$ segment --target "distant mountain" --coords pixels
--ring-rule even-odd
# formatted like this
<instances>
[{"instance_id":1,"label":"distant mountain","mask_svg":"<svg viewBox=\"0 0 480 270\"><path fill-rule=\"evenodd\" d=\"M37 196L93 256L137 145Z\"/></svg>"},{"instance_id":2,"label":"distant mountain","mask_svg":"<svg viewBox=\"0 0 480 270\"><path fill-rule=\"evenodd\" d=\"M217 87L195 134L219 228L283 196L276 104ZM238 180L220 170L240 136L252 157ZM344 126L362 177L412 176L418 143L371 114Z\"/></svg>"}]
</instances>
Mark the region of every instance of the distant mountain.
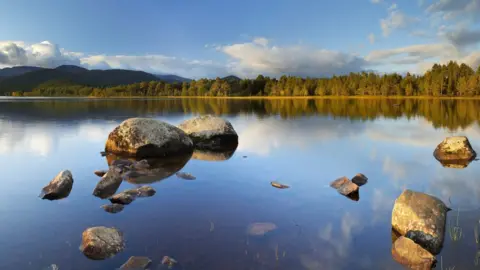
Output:
<instances>
[{"instance_id":1,"label":"distant mountain","mask_svg":"<svg viewBox=\"0 0 480 270\"><path fill-rule=\"evenodd\" d=\"M236 82L241 81L241 78L238 77L233 75L229 75L231 76L227 76L221 79L223 80L231 83L232 82Z\"/></svg>"},{"instance_id":2,"label":"distant mountain","mask_svg":"<svg viewBox=\"0 0 480 270\"><path fill-rule=\"evenodd\" d=\"M163 75L157 74L156 77L163 81L171 83L176 82L189 82L193 80L186 78L175 75Z\"/></svg>"},{"instance_id":3,"label":"distant mountain","mask_svg":"<svg viewBox=\"0 0 480 270\"><path fill-rule=\"evenodd\" d=\"M113 69L107 70L89 70L78 66L70 65L63 65L53 69L33 67L19 67L0 69L0 94L15 91L31 91L41 85L43 86L52 82L57 83L62 82L66 84L72 84L96 87L104 87L130 84L139 82L160 81L164 81L169 83L176 82L187 82L191 80L174 75L155 75L141 71Z\"/></svg>"},{"instance_id":4,"label":"distant mountain","mask_svg":"<svg viewBox=\"0 0 480 270\"><path fill-rule=\"evenodd\" d=\"M9 77L21 75L30 72L44 69L40 67L26 66L17 66L19 67L15 67L0 69L0 78L4 78Z\"/></svg>"}]
</instances>

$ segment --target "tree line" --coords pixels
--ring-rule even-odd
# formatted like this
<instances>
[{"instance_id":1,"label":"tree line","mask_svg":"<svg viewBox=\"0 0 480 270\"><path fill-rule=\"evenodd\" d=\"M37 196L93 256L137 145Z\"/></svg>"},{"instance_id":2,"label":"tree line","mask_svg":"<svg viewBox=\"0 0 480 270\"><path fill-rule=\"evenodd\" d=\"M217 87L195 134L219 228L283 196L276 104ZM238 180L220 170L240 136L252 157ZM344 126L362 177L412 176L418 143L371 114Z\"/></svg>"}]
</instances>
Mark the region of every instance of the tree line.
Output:
<instances>
[{"instance_id":1,"label":"tree line","mask_svg":"<svg viewBox=\"0 0 480 270\"><path fill-rule=\"evenodd\" d=\"M459 64L452 61L445 65L436 64L423 75L413 75L408 73L404 76L396 73L390 74L381 74L370 72L351 73L343 76L334 76L330 78L305 78L284 75L279 78L272 78L261 75L254 79L241 79L231 76L223 79L219 78L213 79L202 79L179 83L167 83L160 81L151 81L111 87L91 87L83 85L72 84L67 81L60 81L49 82L38 86L30 92L14 91L10 94L14 96L81 96L104 97L136 97L181 96L200 96L215 97L238 96L401 96L464 97L480 95L480 67L475 71L466 64Z\"/></svg>"}]
</instances>

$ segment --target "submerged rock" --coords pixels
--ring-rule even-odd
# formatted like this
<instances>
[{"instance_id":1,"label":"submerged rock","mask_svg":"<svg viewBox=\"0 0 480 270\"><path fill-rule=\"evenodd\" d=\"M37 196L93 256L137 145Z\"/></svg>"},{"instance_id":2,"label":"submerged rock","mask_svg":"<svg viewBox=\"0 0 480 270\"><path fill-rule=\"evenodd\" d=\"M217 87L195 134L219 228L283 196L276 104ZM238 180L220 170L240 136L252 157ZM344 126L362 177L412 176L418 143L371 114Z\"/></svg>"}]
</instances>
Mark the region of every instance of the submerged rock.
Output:
<instances>
[{"instance_id":1,"label":"submerged rock","mask_svg":"<svg viewBox=\"0 0 480 270\"><path fill-rule=\"evenodd\" d=\"M392 213L392 228L403 236L406 236L433 254L439 254L443 245L446 221L446 214L449 209L442 201L435 197L422 193L409 190L405 190L395 201Z\"/></svg>"},{"instance_id":2,"label":"submerged rock","mask_svg":"<svg viewBox=\"0 0 480 270\"><path fill-rule=\"evenodd\" d=\"M358 185L357 185L350 181L347 182L340 186L337 190L340 194L347 196L353 193L354 193L358 192L359 188Z\"/></svg>"},{"instance_id":3,"label":"submerged rock","mask_svg":"<svg viewBox=\"0 0 480 270\"><path fill-rule=\"evenodd\" d=\"M153 188L149 186L142 186L142 187L135 189L134 189L128 192L136 192L136 196L139 197L150 197L155 195L156 194L156 190Z\"/></svg>"},{"instance_id":4,"label":"submerged rock","mask_svg":"<svg viewBox=\"0 0 480 270\"><path fill-rule=\"evenodd\" d=\"M121 192L109 198L110 202L117 204L127 205L134 201L136 198L136 196L135 195L124 192Z\"/></svg>"},{"instance_id":5,"label":"submerged rock","mask_svg":"<svg viewBox=\"0 0 480 270\"><path fill-rule=\"evenodd\" d=\"M285 189L290 188L290 186L276 182L277 181L272 181L271 184L274 187L281 189Z\"/></svg>"},{"instance_id":6,"label":"submerged rock","mask_svg":"<svg viewBox=\"0 0 480 270\"><path fill-rule=\"evenodd\" d=\"M74 180L72 175L69 170L64 170L59 173L53 180L51 180L49 184L43 188L40 197L43 199L53 200L62 199L68 197L72 189Z\"/></svg>"},{"instance_id":7,"label":"submerged rock","mask_svg":"<svg viewBox=\"0 0 480 270\"><path fill-rule=\"evenodd\" d=\"M392 248L392 256L396 261L405 266L409 269L418 270L430 270L434 266L436 262L436 258L426 250L412 240L406 237L401 236L393 243Z\"/></svg>"},{"instance_id":8,"label":"submerged rock","mask_svg":"<svg viewBox=\"0 0 480 270\"><path fill-rule=\"evenodd\" d=\"M193 152L193 144L191 139L181 129L169 124L158 120L145 118L131 118L124 121L109 134L105 147L105 151L115 154L120 155L130 156L138 158L159 157L163 157Z\"/></svg>"},{"instance_id":9,"label":"submerged rock","mask_svg":"<svg viewBox=\"0 0 480 270\"><path fill-rule=\"evenodd\" d=\"M238 135L229 121L212 115L204 115L193 119L187 120L180 124L179 128L183 130L187 134L188 134L193 141L196 149L203 149L212 150L236 147L238 144Z\"/></svg>"},{"instance_id":10,"label":"submerged rock","mask_svg":"<svg viewBox=\"0 0 480 270\"><path fill-rule=\"evenodd\" d=\"M247 229L247 234L254 236L264 235L269 232L274 230L278 228L277 227L274 223L253 223L249 225Z\"/></svg>"},{"instance_id":11,"label":"submerged rock","mask_svg":"<svg viewBox=\"0 0 480 270\"><path fill-rule=\"evenodd\" d=\"M106 212L113 213L117 213L121 212L124 208L124 205L115 203L111 204L109 204L101 206Z\"/></svg>"},{"instance_id":12,"label":"submerged rock","mask_svg":"<svg viewBox=\"0 0 480 270\"><path fill-rule=\"evenodd\" d=\"M452 163L464 161L471 161L476 158L476 153L473 149L467 137L461 136L457 136L453 137L448 137L437 146L434 152L434 157L441 162Z\"/></svg>"},{"instance_id":13,"label":"submerged rock","mask_svg":"<svg viewBox=\"0 0 480 270\"><path fill-rule=\"evenodd\" d=\"M105 199L113 195L117 190L121 184L123 179L122 178L121 174L117 171L115 169L111 168L100 180L97 184L93 192L93 195L102 199Z\"/></svg>"},{"instance_id":14,"label":"submerged rock","mask_svg":"<svg viewBox=\"0 0 480 270\"><path fill-rule=\"evenodd\" d=\"M366 184L368 180L368 178L364 175L360 173L357 174L353 177L351 181L358 186L361 186Z\"/></svg>"},{"instance_id":15,"label":"submerged rock","mask_svg":"<svg viewBox=\"0 0 480 270\"><path fill-rule=\"evenodd\" d=\"M97 170L93 172L95 173L94 174L100 177L102 177L109 171L105 170Z\"/></svg>"},{"instance_id":16,"label":"submerged rock","mask_svg":"<svg viewBox=\"0 0 480 270\"><path fill-rule=\"evenodd\" d=\"M101 226L99 227L95 227L89 228L82 233L82 243L80 249L84 255L91 259L96 260L101 260L112 257L124 249L124 242L123 235L120 231L115 228L109 228Z\"/></svg>"},{"instance_id":17,"label":"submerged rock","mask_svg":"<svg viewBox=\"0 0 480 270\"><path fill-rule=\"evenodd\" d=\"M162 264L167 265L170 267L172 267L179 262L176 261L176 260L171 257L167 256L164 256L162 260Z\"/></svg>"},{"instance_id":18,"label":"submerged rock","mask_svg":"<svg viewBox=\"0 0 480 270\"><path fill-rule=\"evenodd\" d=\"M133 256L129 258L127 262L120 267L121 270L143 270L148 269L148 268L152 262L148 257Z\"/></svg>"},{"instance_id":19,"label":"submerged rock","mask_svg":"<svg viewBox=\"0 0 480 270\"><path fill-rule=\"evenodd\" d=\"M59 270L59 267L55 264L53 264L48 267L41 269L44 270Z\"/></svg>"},{"instance_id":20,"label":"submerged rock","mask_svg":"<svg viewBox=\"0 0 480 270\"><path fill-rule=\"evenodd\" d=\"M181 178L185 180L195 180L196 178L196 177L188 173L183 172L180 172L176 173L176 175L178 178Z\"/></svg>"},{"instance_id":21,"label":"submerged rock","mask_svg":"<svg viewBox=\"0 0 480 270\"><path fill-rule=\"evenodd\" d=\"M333 188L337 189L344 184L350 182L350 180L346 177L345 176L340 178L339 178L330 183L330 186Z\"/></svg>"},{"instance_id":22,"label":"submerged rock","mask_svg":"<svg viewBox=\"0 0 480 270\"><path fill-rule=\"evenodd\" d=\"M156 193L155 189L149 186L144 186L134 189L129 189L115 195L109 199L112 203L127 205L134 201L137 197L150 197L155 195Z\"/></svg>"}]
</instances>

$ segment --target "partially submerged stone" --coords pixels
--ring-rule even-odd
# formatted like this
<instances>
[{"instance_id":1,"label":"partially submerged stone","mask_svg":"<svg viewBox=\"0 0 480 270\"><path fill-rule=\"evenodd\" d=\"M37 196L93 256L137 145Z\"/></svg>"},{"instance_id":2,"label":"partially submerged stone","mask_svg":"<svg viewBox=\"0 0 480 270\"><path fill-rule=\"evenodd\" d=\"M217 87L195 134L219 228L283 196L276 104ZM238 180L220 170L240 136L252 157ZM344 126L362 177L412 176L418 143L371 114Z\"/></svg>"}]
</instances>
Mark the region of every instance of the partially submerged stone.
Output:
<instances>
[{"instance_id":1,"label":"partially submerged stone","mask_svg":"<svg viewBox=\"0 0 480 270\"><path fill-rule=\"evenodd\" d=\"M406 237L401 236L393 243L392 248L392 256L396 261L405 266L409 269L418 270L430 270L435 265L436 261L435 256L431 254L426 250L412 240Z\"/></svg>"},{"instance_id":2,"label":"partially submerged stone","mask_svg":"<svg viewBox=\"0 0 480 270\"><path fill-rule=\"evenodd\" d=\"M112 203L127 205L134 201L137 197L150 197L156 194L156 190L149 186L143 186L135 189L129 189L117 194L113 196L109 199Z\"/></svg>"},{"instance_id":3,"label":"partially submerged stone","mask_svg":"<svg viewBox=\"0 0 480 270\"><path fill-rule=\"evenodd\" d=\"M97 184L93 192L93 195L102 199L105 199L113 195L117 191L123 180L121 174L113 168L111 168L100 180Z\"/></svg>"},{"instance_id":4,"label":"partially submerged stone","mask_svg":"<svg viewBox=\"0 0 480 270\"><path fill-rule=\"evenodd\" d=\"M72 189L74 180L72 174L69 170L64 170L59 173L53 180L51 180L49 184L43 188L40 197L43 199L53 200L62 199L68 197Z\"/></svg>"},{"instance_id":5,"label":"partially submerged stone","mask_svg":"<svg viewBox=\"0 0 480 270\"><path fill-rule=\"evenodd\" d=\"M366 184L368 180L368 178L364 175L360 173L357 174L353 177L351 181L358 186L361 186Z\"/></svg>"},{"instance_id":6,"label":"partially submerged stone","mask_svg":"<svg viewBox=\"0 0 480 270\"><path fill-rule=\"evenodd\" d=\"M281 189L285 189L290 188L290 186L283 184L280 183L275 181L272 181L271 184L273 187Z\"/></svg>"},{"instance_id":7,"label":"partially submerged stone","mask_svg":"<svg viewBox=\"0 0 480 270\"><path fill-rule=\"evenodd\" d=\"M102 177L109 171L105 170L96 170L95 169L94 174L100 177Z\"/></svg>"},{"instance_id":8,"label":"partially submerged stone","mask_svg":"<svg viewBox=\"0 0 480 270\"><path fill-rule=\"evenodd\" d=\"M238 135L229 121L212 115L204 115L185 121L179 125L179 128L183 130L187 134L188 134L193 141L196 149L202 149L211 150L229 148L238 145Z\"/></svg>"},{"instance_id":9,"label":"partially submerged stone","mask_svg":"<svg viewBox=\"0 0 480 270\"><path fill-rule=\"evenodd\" d=\"M395 201L392 213L392 228L403 236L406 236L433 254L439 254L443 245L446 221L446 214L449 209L442 201L435 197L423 193L410 190L405 190Z\"/></svg>"},{"instance_id":10,"label":"partially submerged stone","mask_svg":"<svg viewBox=\"0 0 480 270\"><path fill-rule=\"evenodd\" d=\"M101 206L106 212L111 213L117 213L121 212L124 208L124 205L115 203L111 204L103 205Z\"/></svg>"},{"instance_id":11,"label":"partially submerged stone","mask_svg":"<svg viewBox=\"0 0 480 270\"><path fill-rule=\"evenodd\" d=\"M119 155L131 156L136 158L163 157L187 153L192 153L193 149L193 144L191 139L181 129L169 124L158 120L146 118L131 118L124 121L111 132L108 137L105 148L107 152Z\"/></svg>"},{"instance_id":12,"label":"partially submerged stone","mask_svg":"<svg viewBox=\"0 0 480 270\"><path fill-rule=\"evenodd\" d=\"M136 196L135 195L124 192L123 192L116 194L110 198L109 197L110 202L117 204L127 205L134 201L136 198Z\"/></svg>"},{"instance_id":13,"label":"partially submerged stone","mask_svg":"<svg viewBox=\"0 0 480 270\"><path fill-rule=\"evenodd\" d=\"M473 149L467 137L463 136L456 136L454 137L448 137L437 146L434 152L434 157L438 160L442 162L451 163L465 161L471 161L476 158L476 153Z\"/></svg>"},{"instance_id":14,"label":"partially submerged stone","mask_svg":"<svg viewBox=\"0 0 480 270\"><path fill-rule=\"evenodd\" d=\"M167 265L170 267L174 267L173 266L178 263L174 258L168 256L164 256L162 260L162 264Z\"/></svg>"},{"instance_id":15,"label":"partially submerged stone","mask_svg":"<svg viewBox=\"0 0 480 270\"><path fill-rule=\"evenodd\" d=\"M112 257L124 249L124 242L123 235L120 231L115 228L109 228L101 226L89 228L82 233L82 243L80 249L84 255L91 259L96 260L101 260Z\"/></svg>"},{"instance_id":16,"label":"partially submerged stone","mask_svg":"<svg viewBox=\"0 0 480 270\"><path fill-rule=\"evenodd\" d=\"M177 175L176 176L185 180L195 180L196 178L196 177L188 173L183 172L179 172L175 174Z\"/></svg>"},{"instance_id":17,"label":"partially submerged stone","mask_svg":"<svg viewBox=\"0 0 480 270\"><path fill-rule=\"evenodd\" d=\"M340 186L337 190L340 194L347 196L353 193L354 193L358 192L359 188L358 185L357 185L350 181L347 182Z\"/></svg>"},{"instance_id":18,"label":"partially submerged stone","mask_svg":"<svg viewBox=\"0 0 480 270\"><path fill-rule=\"evenodd\" d=\"M345 176L340 178L339 178L330 183L330 186L333 188L337 189L344 184L349 182L350 180L346 177Z\"/></svg>"},{"instance_id":19,"label":"partially submerged stone","mask_svg":"<svg viewBox=\"0 0 480 270\"><path fill-rule=\"evenodd\" d=\"M257 236L264 235L269 232L274 230L278 228L277 227L274 223L267 223L263 222L261 223L253 223L248 226L247 230L247 234L251 235L252 236Z\"/></svg>"},{"instance_id":20,"label":"partially submerged stone","mask_svg":"<svg viewBox=\"0 0 480 270\"><path fill-rule=\"evenodd\" d=\"M152 262L148 257L133 256L129 258L127 262L123 264L120 268L122 270L143 270L148 269L148 268Z\"/></svg>"}]
</instances>

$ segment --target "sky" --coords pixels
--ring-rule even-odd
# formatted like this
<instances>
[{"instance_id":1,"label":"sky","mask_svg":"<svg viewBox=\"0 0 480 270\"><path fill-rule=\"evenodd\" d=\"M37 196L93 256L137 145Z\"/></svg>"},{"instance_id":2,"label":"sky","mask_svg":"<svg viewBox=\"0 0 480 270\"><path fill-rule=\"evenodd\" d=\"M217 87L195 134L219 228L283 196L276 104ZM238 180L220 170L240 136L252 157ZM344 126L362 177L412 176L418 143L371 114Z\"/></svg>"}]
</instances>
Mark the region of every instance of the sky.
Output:
<instances>
[{"instance_id":1,"label":"sky","mask_svg":"<svg viewBox=\"0 0 480 270\"><path fill-rule=\"evenodd\" d=\"M117 68L139 70L159 74L172 74L192 78L213 77L231 75L253 78L260 74L277 77L283 75L322 77L369 70L385 73L400 72L423 73L435 63L445 63L451 60L467 64L476 69L480 64L480 0L301 0L138 0L79 0L75 1L47 0L38 1L16 0L0 0L0 68L25 65L47 67L52 68L64 64L80 65L90 69L104 69Z\"/></svg>"}]
</instances>

